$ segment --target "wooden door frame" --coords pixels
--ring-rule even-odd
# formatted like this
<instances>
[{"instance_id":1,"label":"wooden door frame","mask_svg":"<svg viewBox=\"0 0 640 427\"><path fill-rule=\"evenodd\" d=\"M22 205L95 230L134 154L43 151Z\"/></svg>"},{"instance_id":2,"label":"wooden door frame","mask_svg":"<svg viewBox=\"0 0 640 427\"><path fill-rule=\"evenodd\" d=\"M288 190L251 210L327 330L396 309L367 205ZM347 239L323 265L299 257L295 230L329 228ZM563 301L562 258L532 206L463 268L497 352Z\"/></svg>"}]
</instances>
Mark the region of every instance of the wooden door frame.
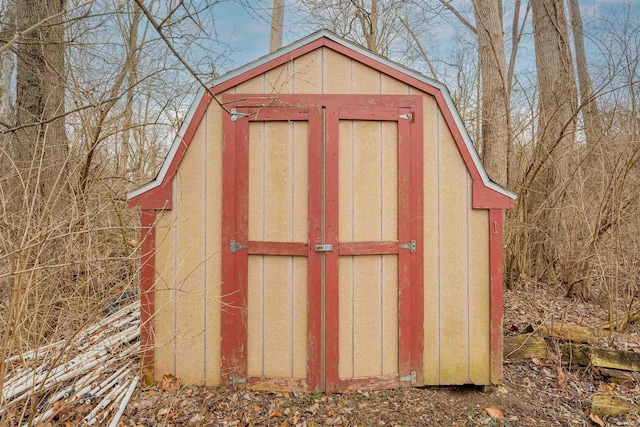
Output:
<instances>
[{"instance_id":1,"label":"wooden door frame","mask_svg":"<svg viewBox=\"0 0 640 427\"><path fill-rule=\"evenodd\" d=\"M415 381L406 386L422 385L423 315L423 132L422 95L304 95L226 94L221 97L225 107L236 114L231 116L223 112L223 144L222 253L221 375L223 383L230 384L247 379L247 251L230 252L231 240L247 242L246 218L237 219L237 215L246 215L248 200L240 196L248 184L248 161L238 161L249 155L244 151L248 145L248 122L255 121L307 120L309 124L309 197L308 201L309 243L306 249L308 260L308 352L306 388L311 391L335 391L342 388L365 387L366 383L355 381L351 382L337 379L339 352L337 340L330 338L324 345L325 359L323 364L322 307L322 254L314 251L313 245L338 240L338 218L325 218L326 224L334 224L325 228L325 242L322 241L322 187L338 188L338 170L323 175L322 135L324 131L325 141L324 156L337 156L337 129L340 118L398 121L398 138L410 137L410 158L402 160L404 167L410 167L409 212L398 212L409 216L411 240L416 240L416 251L401 256L409 256L408 270L401 273L407 275L411 285L399 295L399 312L406 314L399 324L399 346L409 349L403 352L399 364L399 376L415 374ZM325 276L337 277L338 252L325 252ZM327 215L337 215L338 200L336 191L334 200L325 200L324 205ZM338 332L338 317L331 314L325 318L324 329ZM325 291L325 299L337 302L337 284ZM391 109L401 109L410 117L400 119ZM397 385L374 383L368 387L387 387ZM323 107L326 120L322 123Z\"/></svg>"}]
</instances>

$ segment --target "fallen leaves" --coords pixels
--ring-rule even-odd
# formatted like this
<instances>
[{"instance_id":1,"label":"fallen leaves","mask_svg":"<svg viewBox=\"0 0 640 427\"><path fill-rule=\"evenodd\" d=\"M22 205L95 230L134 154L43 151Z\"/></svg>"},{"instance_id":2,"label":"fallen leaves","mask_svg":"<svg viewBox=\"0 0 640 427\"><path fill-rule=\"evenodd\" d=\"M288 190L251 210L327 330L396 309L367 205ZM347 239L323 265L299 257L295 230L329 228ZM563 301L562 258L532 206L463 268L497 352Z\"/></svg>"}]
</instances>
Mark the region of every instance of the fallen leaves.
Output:
<instances>
[{"instance_id":1,"label":"fallen leaves","mask_svg":"<svg viewBox=\"0 0 640 427\"><path fill-rule=\"evenodd\" d=\"M495 406L491 406L486 408L485 409L485 410L489 416L490 416L497 419L502 419L504 416L502 411L496 407Z\"/></svg>"}]
</instances>

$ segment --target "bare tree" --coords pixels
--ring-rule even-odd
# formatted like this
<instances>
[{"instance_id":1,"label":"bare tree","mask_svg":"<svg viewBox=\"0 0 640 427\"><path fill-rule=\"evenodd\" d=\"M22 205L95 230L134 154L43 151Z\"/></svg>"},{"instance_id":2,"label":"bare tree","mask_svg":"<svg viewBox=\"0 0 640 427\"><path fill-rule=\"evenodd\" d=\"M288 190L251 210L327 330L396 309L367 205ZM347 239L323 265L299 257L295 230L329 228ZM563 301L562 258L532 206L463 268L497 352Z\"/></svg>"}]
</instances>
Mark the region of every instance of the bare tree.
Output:
<instances>
[{"instance_id":1,"label":"bare tree","mask_svg":"<svg viewBox=\"0 0 640 427\"><path fill-rule=\"evenodd\" d=\"M475 9L478 44L478 51L480 67L482 88L482 123L483 161L489 175L496 183L507 186L508 182L508 156L510 151L511 137L510 98L503 34L501 9L498 0L476 0L474 3Z\"/></svg>"},{"instance_id":2,"label":"bare tree","mask_svg":"<svg viewBox=\"0 0 640 427\"><path fill-rule=\"evenodd\" d=\"M574 44L578 79L580 90L580 95L581 111L583 119L584 129L587 144L592 147L602 136L603 132L602 125L598 108L594 93L585 51L584 39L582 19L579 5L577 0L568 0Z\"/></svg>"}]
</instances>

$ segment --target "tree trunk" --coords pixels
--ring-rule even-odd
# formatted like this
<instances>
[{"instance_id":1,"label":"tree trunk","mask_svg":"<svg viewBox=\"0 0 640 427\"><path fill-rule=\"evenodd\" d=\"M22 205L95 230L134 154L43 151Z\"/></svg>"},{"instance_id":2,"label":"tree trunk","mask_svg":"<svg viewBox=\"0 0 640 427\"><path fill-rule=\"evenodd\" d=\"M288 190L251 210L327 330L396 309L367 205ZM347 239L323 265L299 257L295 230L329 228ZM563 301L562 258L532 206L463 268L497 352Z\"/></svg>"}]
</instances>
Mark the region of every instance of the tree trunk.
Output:
<instances>
[{"instance_id":1,"label":"tree trunk","mask_svg":"<svg viewBox=\"0 0 640 427\"><path fill-rule=\"evenodd\" d=\"M492 180L501 185L506 186L508 177L508 155L511 142L511 130L510 107L506 62L499 0L478 0L474 2L476 19L480 66L480 72L482 83L482 136L483 160L487 171Z\"/></svg>"},{"instance_id":2,"label":"tree trunk","mask_svg":"<svg viewBox=\"0 0 640 427\"><path fill-rule=\"evenodd\" d=\"M594 94L585 52L583 31L581 15L578 0L568 0L573 36L575 52L577 73L580 90L580 95L581 109L584 125L584 130L587 146L592 149L602 136L603 133L601 120Z\"/></svg>"},{"instance_id":3,"label":"tree trunk","mask_svg":"<svg viewBox=\"0 0 640 427\"><path fill-rule=\"evenodd\" d=\"M272 52L282 47L283 27L284 15L284 11L285 7L284 0L273 0L272 18L271 25L270 52Z\"/></svg>"},{"instance_id":4,"label":"tree trunk","mask_svg":"<svg viewBox=\"0 0 640 427\"><path fill-rule=\"evenodd\" d=\"M65 167L68 151L68 142L65 126L65 118L64 93L65 89L64 32L62 20L67 0L16 0L16 15L18 29L23 31L39 23L35 29L25 33L17 48L17 63L16 130L14 142L14 158L25 190L24 201L32 203L37 200L54 202L61 201L60 191L68 185ZM50 205L50 212L54 208Z\"/></svg>"},{"instance_id":5,"label":"tree trunk","mask_svg":"<svg viewBox=\"0 0 640 427\"><path fill-rule=\"evenodd\" d=\"M566 183L562 181L567 177L575 137L577 105L577 92L568 35L568 28L562 0L531 0L532 7L535 49L539 92L540 96L536 151L537 172L532 179L529 205L536 211L532 225L537 237L531 242L532 252L530 260L534 263L534 275L545 276L550 280L564 281L562 276L566 271L567 262L566 245L568 238L563 220L563 199L566 189Z\"/></svg>"}]
</instances>

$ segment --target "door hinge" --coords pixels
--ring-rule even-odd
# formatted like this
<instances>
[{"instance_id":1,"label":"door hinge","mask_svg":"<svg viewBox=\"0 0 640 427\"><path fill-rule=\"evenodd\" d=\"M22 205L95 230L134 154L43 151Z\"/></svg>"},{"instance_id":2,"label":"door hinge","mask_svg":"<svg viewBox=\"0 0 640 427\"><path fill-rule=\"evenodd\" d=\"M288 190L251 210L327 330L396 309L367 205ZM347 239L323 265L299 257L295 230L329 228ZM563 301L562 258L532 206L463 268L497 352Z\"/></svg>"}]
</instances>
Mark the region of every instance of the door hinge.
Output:
<instances>
[{"instance_id":1,"label":"door hinge","mask_svg":"<svg viewBox=\"0 0 640 427\"><path fill-rule=\"evenodd\" d=\"M412 240L408 243L399 245L398 248L401 249L409 249L411 253L412 252L416 252L416 240Z\"/></svg>"},{"instance_id":2,"label":"door hinge","mask_svg":"<svg viewBox=\"0 0 640 427\"><path fill-rule=\"evenodd\" d=\"M316 245L314 246L314 250L317 252L332 252L333 250L333 245L331 244L319 244L321 245Z\"/></svg>"},{"instance_id":3,"label":"door hinge","mask_svg":"<svg viewBox=\"0 0 640 427\"><path fill-rule=\"evenodd\" d=\"M237 378L234 374L230 374L229 377L230 384L233 385L247 383L247 379L245 378Z\"/></svg>"},{"instance_id":4,"label":"door hinge","mask_svg":"<svg viewBox=\"0 0 640 427\"><path fill-rule=\"evenodd\" d=\"M231 240L230 243L230 252L235 253L237 250L248 249L248 245L246 245L238 244L235 240Z\"/></svg>"},{"instance_id":5,"label":"door hinge","mask_svg":"<svg viewBox=\"0 0 640 427\"><path fill-rule=\"evenodd\" d=\"M413 385L415 385L417 381L416 378L416 373L415 371L411 371L409 375L405 376L400 378L399 381L404 382L409 382Z\"/></svg>"},{"instance_id":6,"label":"door hinge","mask_svg":"<svg viewBox=\"0 0 640 427\"><path fill-rule=\"evenodd\" d=\"M230 113L230 117L233 122L237 121L237 119L241 118L246 117L249 115L247 114L238 112L236 109L232 109Z\"/></svg>"},{"instance_id":7,"label":"door hinge","mask_svg":"<svg viewBox=\"0 0 640 427\"><path fill-rule=\"evenodd\" d=\"M411 113L397 115L399 116L397 117L401 119L406 119L410 121L410 123L414 123L415 121L415 113L413 112L409 112Z\"/></svg>"}]
</instances>

